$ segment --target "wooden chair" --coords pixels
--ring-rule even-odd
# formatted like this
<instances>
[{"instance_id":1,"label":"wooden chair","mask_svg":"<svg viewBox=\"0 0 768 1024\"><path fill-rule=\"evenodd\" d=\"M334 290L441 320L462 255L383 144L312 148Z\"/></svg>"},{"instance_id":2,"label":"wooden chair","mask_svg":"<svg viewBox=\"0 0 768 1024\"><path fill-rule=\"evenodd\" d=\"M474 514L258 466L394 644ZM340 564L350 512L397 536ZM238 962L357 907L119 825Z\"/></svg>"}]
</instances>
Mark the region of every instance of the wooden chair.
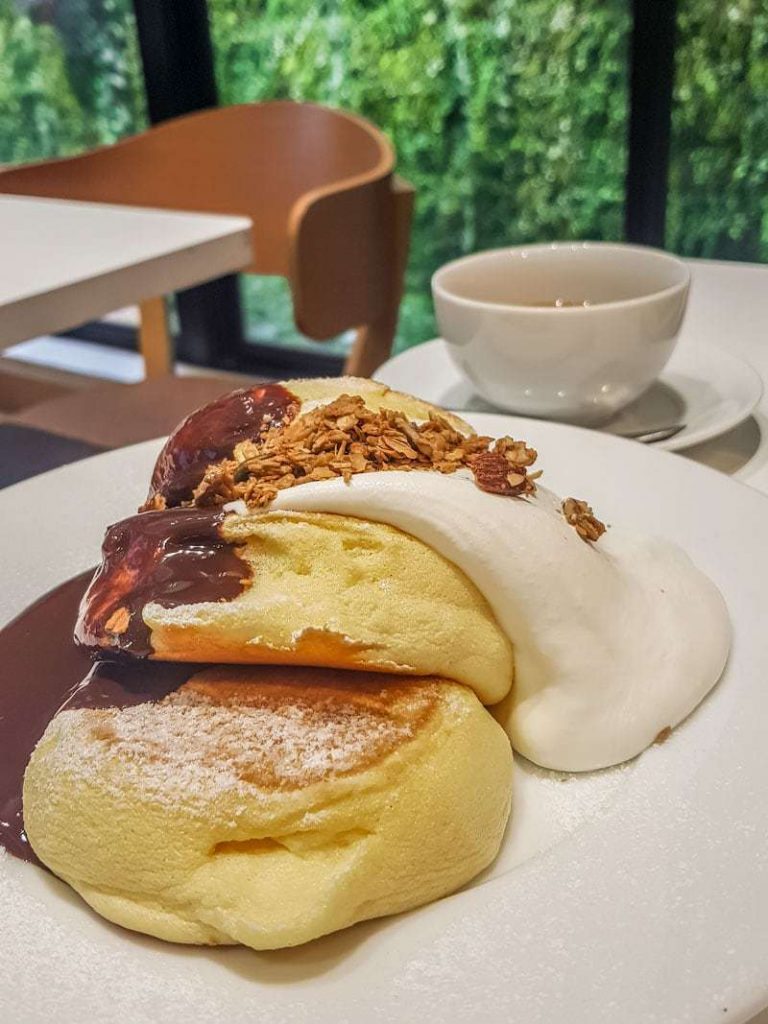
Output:
<instances>
[{"instance_id":1,"label":"wooden chair","mask_svg":"<svg viewBox=\"0 0 768 1024\"><path fill-rule=\"evenodd\" d=\"M247 272L283 276L290 283L296 324L308 336L321 341L353 327L357 333L345 371L367 377L388 357L395 332L409 241L414 189L393 175L394 151L385 136L369 122L353 115L312 104L278 101L214 109L174 119L116 144L73 157L0 170L0 192L211 213L244 215L252 218L254 262ZM174 362L162 295L142 304L140 342L147 378L170 375ZM77 395L58 400L53 424L71 415ZM30 411L23 420L51 428L51 416ZM96 414L91 392L90 417Z\"/></svg>"}]
</instances>

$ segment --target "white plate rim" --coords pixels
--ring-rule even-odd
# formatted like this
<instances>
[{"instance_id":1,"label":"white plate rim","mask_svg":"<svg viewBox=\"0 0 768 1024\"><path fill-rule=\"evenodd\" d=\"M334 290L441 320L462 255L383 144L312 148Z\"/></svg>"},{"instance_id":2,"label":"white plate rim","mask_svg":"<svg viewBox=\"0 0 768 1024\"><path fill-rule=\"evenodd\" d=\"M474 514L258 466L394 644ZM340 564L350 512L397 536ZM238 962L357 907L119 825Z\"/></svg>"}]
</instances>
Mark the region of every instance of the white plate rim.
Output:
<instances>
[{"instance_id":1,"label":"white plate rim","mask_svg":"<svg viewBox=\"0 0 768 1024\"><path fill-rule=\"evenodd\" d=\"M699 364L714 368L710 379L719 379L716 367L725 368L733 380L737 377L744 394L732 411L696 428L687 426L678 434L665 440L654 443L655 448L668 451L685 450L723 435L747 419L759 404L764 392L764 383L759 373L747 359L709 341L688 338L681 341L670 360L672 372L675 366L675 357L695 353ZM443 359L445 341L439 336L395 355L385 362L376 372L376 379L397 390L413 390L413 368L416 360L423 360L428 365ZM421 393L419 397L441 404L440 396ZM670 377L670 363L662 372L659 379L663 381ZM609 434L612 432L597 427L595 432ZM498 410L498 415L515 415ZM466 415L466 411L454 410L462 416Z\"/></svg>"},{"instance_id":2,"label":"white plate rim","mask_svg":"<svg viewBox=\"0 0 768 1024\"><path fill-rule=\"evenodd\" d=\"M372 958L356 950L349 962L363 982L327 975L300 979L287 991L278 985L254 984L252 1008L275 1020L331 1020L365 1011L368 1020L492 1020L517 1012L526 1020L575 1024L599 1021L745 1021L768 1000L768 983L759 954L768 910L766 752L761 725L768 711L768 691L755 684L768 670L768 653L758 630L767 610L763 580L768 569L768 498L710 469L591 431L492 414L476 414L477 427L497 433L513 430L539 447L544 470L558 444L566 454L557 472L585 474L590 467L607 482L602 489L633 517L646 517L655 504L633 480L653 480L665 515L690 516L689 541L728 595L736 623L736 641L726 683L682 729L680 742L668 742L638 767L619 806L632 812L631 822L613 809L566 842L497 880L395 920L361 945L376 948ZM7 618L48 587L93 563L92 544L116 509L114 493L102 493L105 477L138 493L160 442L148 442L59 469L0 492L0 513L6 528L0 542L7 587L0 596L0 613ZM28 926L35 942L50 936L33 934L38 917L22 917L0 935L0 973L37 1001L39 1008L27 1002L29 1022L46 1019L54 987L60 1020L74 1019L86 1010L96 1020L126 1019L124 1002L112 1017L109 1010L130 998L131 952L147 970L143 982L157 999L166 986L172 1005L132 1003L131 1020L219 1020L216 1007L231 1012L229 1004L204 1002L198 974L206 984L221 975L205 957L151 948L151 961L144 958L145 945L78 913L84 933L71 938L78 949L98 935L111 988L98 999L78 974L74 989L61 974L67 952L52 947L46 978L36 957L32 976L18 956L19 931ZM0 860L0 905L6 914L34 869ZM669 828L670 806L647 806L671 778L676 801L674 833ZM50 508L50 495L58 495L56 524L41 535L39 513ZM715 727L719 743L696 751L681 736L700 738ZM721 836L708 833L705 818L714 815L728 827ZM83 537L74 545L61 535L67 523ZM573 883L553 894L553 877L568 877ZM702 537L717 543L707 555ZM740 530L729 528L738 514ZM30 573L30 556L40 564ZM724 708L727 722L714 717Z\"/></svg>"}]
</instances>

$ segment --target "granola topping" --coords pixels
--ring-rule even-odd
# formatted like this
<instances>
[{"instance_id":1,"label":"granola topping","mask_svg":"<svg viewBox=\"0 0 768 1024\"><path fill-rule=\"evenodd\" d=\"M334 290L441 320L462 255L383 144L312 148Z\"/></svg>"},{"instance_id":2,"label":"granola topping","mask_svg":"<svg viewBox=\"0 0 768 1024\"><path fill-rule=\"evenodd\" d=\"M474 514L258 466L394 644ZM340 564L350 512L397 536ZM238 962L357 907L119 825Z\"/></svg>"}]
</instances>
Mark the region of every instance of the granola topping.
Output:
<instances>
[{"instance_id":1,"label":"granola topping","mask_svg":"<svg viewBox=\"0 0 768 1024\"><path fill-rule=\"evenodd\" d=\"M245 440L236 446L232 457L209 466L191 501L198 506L222 505L242 498L250 507L264 507L274 499L278 491L312 481L342 477L347 483L354 474L392 470L431 470L446 474L465 468L471 470L480 489L509 496L525 496L535 493L535 480L540 474L527 472L538 456L535 450L507 436L495 441L490 437L460 434L445 418L433 413L425 423L412 423L403 413L388 409L371 411L359 396L342 395L334 401L267 432L259 441Z\"/></svg>"},{"instance_id":2,"label":"granola topping","mask_svg":"<svg viewBox=\"0 0 768 1024\"><path fill-rule=\"evenodd\" d=\"M562 500L562 511L566 520L585 541L595 542L600 538L607 528L600 520L596 518L590 505L584 501L570 497Z\"/></svg>"}]
</instances>

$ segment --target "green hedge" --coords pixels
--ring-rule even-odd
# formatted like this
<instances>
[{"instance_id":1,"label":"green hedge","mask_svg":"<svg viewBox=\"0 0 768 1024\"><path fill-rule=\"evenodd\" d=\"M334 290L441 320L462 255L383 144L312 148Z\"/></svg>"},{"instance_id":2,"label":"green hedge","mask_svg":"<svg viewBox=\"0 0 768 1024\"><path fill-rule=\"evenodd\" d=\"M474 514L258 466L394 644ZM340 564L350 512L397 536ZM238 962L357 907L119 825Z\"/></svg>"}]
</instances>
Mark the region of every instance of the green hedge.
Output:
<instances>
[{"instance_id":1,"label":"green hedge","mask_svg":"<svg viewBox=\"0 0 768 1024\"><path fill-rule=\"evenodd\" d=\"M430 273L448 258L480 248L543 238L621 238L627 101L626 62L629 16L625 0L209 0L222 103L281 97L316 100L360 112L382 126L397 147L400 171L419 190L399 345L412 345L435 334L429 291ZM768 261L768 8L763 0L681 0L668 233L669 248L688 254ZM55 24L36 24L10 0L0 0L0 161L15 161L77 150L138 129L145 119L130 0L71 0L55 6ZM266 279L247 286L248 309L262 336L295 341L284 287Z\"/></svg>"},{"instance_id":2,"label":"green hedge","mask_svg":"<svg viewBox=\"0 0 768 1024\"><path fill-rule=\"evenodd\" d=\"M768 262L768 5L765 0L682 0L680 13L676 98L673 119L673 140L667 242L669 248L689 255Z\"/></svg>"},{"instance_id":3,"label":"green hedge","mask_svg":"<svg viewBox=\"0 0 768 1024\"><path fill-rule=\"evenodd\" d=\"M36 7L7 0L0 0L0 163L14 163L78 152L86 148L110 142L146 126L146 115L135 28L130 0L68 0L53 7L55 13L50 22L37 22L24 11Z\"/></svg>"}]
</instances>

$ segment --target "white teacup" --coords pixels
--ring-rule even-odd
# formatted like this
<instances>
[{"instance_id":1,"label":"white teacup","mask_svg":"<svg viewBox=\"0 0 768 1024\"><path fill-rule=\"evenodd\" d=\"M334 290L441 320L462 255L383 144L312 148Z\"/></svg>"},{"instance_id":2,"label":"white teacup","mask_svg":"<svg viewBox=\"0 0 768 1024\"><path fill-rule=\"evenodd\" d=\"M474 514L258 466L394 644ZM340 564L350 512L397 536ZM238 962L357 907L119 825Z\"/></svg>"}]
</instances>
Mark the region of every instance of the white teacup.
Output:
<instances>
[{"instance_id":1,"label":"white teacup","mask_svg":"<svg viewBox=\"0 0 768 1024\"><path fill-rule=\"evenodd\" d=\"M580 242L529 245L482 252L446 264L432 276L432 290L439 327L454 361L484 398L497 406L518 413L582 423L603 422L642 393L660 373L672 353L684 315L691 273L681 260L655 249L620 244Z\"/></svg>"}]
</instances>

